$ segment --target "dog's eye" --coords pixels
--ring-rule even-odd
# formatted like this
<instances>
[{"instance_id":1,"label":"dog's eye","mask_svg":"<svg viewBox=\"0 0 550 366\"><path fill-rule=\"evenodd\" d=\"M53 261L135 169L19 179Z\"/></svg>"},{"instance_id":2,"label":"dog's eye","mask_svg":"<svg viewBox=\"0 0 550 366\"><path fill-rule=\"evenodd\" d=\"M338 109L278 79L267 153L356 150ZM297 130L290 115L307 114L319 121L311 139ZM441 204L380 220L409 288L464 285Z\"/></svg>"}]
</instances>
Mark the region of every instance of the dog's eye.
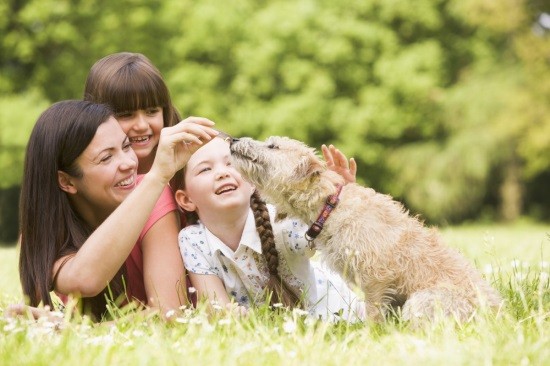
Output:
<instances>
[{"instance_id":1,"label":"dog's eye","mask_svg":"<svg viewBox=\"0 0 550 366\"><path fill-rule=\"evenodd\" d=\"M278 149L279 147L273 143L267 146L269 147L267 148L272 149Z\"/></svg>"}]
</instances>

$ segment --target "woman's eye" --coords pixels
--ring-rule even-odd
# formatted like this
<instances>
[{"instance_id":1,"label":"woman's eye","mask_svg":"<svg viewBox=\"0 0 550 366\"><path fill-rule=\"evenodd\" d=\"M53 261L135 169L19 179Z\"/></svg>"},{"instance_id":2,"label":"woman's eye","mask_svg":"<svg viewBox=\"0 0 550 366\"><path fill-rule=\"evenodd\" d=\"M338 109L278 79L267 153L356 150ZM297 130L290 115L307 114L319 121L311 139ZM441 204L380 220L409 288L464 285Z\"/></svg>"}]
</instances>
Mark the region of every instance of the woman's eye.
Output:
<instances>
[{"instance_id":1,"label":"woman's eye","mask_svg":"<svg viewBox=\"0 0 550 366\"><path fill-rule=\"evenodd\" d=\"M104 162L108 162L111 158L112 156L110 155L108 155L104 157L99 161Z\"/></svg>"}]
</instances>

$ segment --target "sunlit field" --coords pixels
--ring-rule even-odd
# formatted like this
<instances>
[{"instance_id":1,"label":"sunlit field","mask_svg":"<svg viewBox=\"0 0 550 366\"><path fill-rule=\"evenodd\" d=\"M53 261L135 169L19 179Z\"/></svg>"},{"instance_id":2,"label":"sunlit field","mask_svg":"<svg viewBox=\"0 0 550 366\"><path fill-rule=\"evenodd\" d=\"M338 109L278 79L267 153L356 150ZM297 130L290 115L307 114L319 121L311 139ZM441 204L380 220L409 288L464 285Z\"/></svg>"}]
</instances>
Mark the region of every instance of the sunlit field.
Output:
<instances>
[{"instance_id":1,"label":"sunlit field","mask_svg":"<svg viewBox=\"0 0 550 366\"><path fill-rule=\"evenodd\" d=\"M7 319L2 312L8 304L19 301L20 291L17 270L17 249L0 247L0 364L35 365L69 364L166 365L188 364L211 365L382 365L544 365L550 360L550 290L549 286L550 226L523 223L510 226L481 226L477 225L443 228L441 232L448 245L455 247L471 260L502 294L507 305L497 316L480 312L474 321L460 325L451 320L443 321L414 330L407 324L394 319L382 324L360 323L355 324L322 322L309 317L301 312L263 307L252 312L248 318L241 319L222 314L208 318L204 309L182 309L169 324L154 317L121 315L112 323L97 325L65 315L58 323L50 320Z\"/></svg>"}]
</instances>

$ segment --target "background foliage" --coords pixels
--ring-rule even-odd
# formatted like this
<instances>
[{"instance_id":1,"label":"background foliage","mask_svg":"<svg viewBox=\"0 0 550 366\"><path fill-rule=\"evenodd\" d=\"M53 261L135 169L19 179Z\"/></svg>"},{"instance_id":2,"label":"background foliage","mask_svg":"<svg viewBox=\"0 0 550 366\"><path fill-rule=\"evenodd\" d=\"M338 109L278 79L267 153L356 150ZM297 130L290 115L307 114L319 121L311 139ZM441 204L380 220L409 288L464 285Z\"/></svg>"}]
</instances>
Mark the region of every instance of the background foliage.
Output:
<instances>
[{"instance_id":1,"label":"background foliage","mask_svg":"<svg viewBox=\"0 0 550 366\"><path fill-rule=\"evenodd\" d=\"M123 51L140 52L148 56L164 75L177 107L183 115L202 115L217 121L219 127L235 135L262 138L272 134L287 135L319 148L322 143L333 143L358 160L360 181L394 196L432 223L454 223L472 219L514 220L523 214L546 220L550 215L550 149L550 23L542 14L550 12L550 4L543 0L521 0L501 2L490 0L338 0L200 0L3 0L0 5L0 186L5 190L19 184L24 147L35 119L50 103L63 99L81 99L86 74L95 61L108 54Z\"/></svg>"}]
</instances>

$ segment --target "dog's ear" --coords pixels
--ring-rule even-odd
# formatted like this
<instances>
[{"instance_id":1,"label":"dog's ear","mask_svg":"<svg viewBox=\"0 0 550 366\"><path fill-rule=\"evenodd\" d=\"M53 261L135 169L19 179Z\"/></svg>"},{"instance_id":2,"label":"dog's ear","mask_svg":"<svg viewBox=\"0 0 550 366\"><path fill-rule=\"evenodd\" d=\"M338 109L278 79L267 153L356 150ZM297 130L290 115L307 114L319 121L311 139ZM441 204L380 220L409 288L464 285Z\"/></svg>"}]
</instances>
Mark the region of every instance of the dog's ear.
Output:
<instances>
[{"instance_id":1,"label":"dog's ear","mask_svg":"<svg viewBox=\"0 0 550 366\"><path fill-rule=\"evenodd\" d=\"M295 175L298 179L302 179L306 177L311 176L318 175L324 171L324 167L320 160L310 156L304 156L300 161L297 166L295 170Z\"/></svg>"}]
</instances>

